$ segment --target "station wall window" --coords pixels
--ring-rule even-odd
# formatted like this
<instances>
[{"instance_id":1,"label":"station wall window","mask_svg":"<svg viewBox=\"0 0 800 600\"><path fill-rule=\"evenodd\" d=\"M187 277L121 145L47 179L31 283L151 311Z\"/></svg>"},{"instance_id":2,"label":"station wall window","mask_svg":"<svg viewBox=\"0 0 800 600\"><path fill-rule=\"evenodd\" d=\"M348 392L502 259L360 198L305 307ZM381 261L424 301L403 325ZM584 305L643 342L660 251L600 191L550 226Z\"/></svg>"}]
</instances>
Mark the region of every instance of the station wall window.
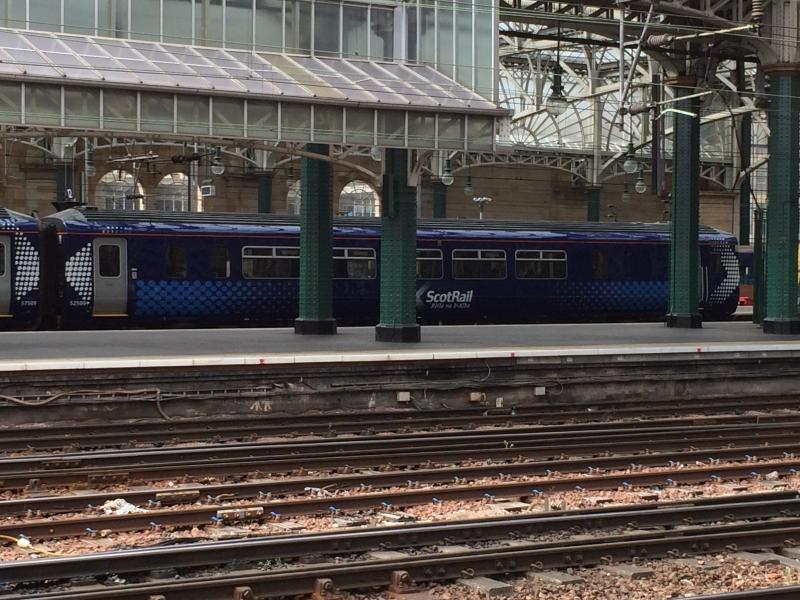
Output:
<instances>
[{"instance_id":1,"label":"station wall window","mask_svg":"<svg viewBox=\"0 0 800 600\"><path fill-rule=\"evenodd\" d=\"M431 280L442 279L443 275L443 262L442 251L437 249L417 249L416 254L416 275L417 279L426 279Z\"/></svg>"},{"instance_id":2,"label":"station wall window","mask_svg":"<svg viewBox=\"0 0 800 600\"><path fill-rule=\"evenodd\" d=\"M4 276L6 272L6 258L5 244L0 242L0 276Z\"/></svg>"},{"instance_id":3,"label":"station wall window","mask_svg":"<svg viewBox=\"0 0 800 600\"><path fill-rule=\"evenodd\" d=\"M452 250L452 260L453 278L458 279L505 279L507 275L506 254L504 250L494 250L483 249L479 250Z\"/></svg>"},{"instance_id":4,"label":"station wall window","mask_svg":"<svg viewBox=\"0 0 800 600\"><path fill-rule=\"evenodd\" d=\"M339 279L375 279L377 267L375 250L370 248L333 248L333 277Z\"/></svg>"},{"instance_id":5,"label":"station wall window","mask_svg":"<svg viewBox=\"0 0 800 600\"><path fill-rule=\"evenodd\" d=\"M251 247L242 248L242 274L245 279L299 278L299 247Z\"/></svg>"},{"instance_id":6,"label":"station wall window","mask_svg":"<svg viewBox=\"0 0 800 600\"><path fill-rule=\"evenodd\" d=\"M517 279L565 279L567 276L567 256L566 252L558 250L517 250L515 257L515 270Z\"/></svg>"},{"instance_id":7,"label":"station wall window","mask_svg":"<svg viewBox=\"0 0 800 600\"><path fill-rule=\"evenodd\" d=\"M172 244L168 244L165 255L165 277L171 279L185 279L188 274L188 265L186 249L182 246Z\"/></svg>"},{"instance_id":8,"label":"station wall window","mask_svg":"<svg viewBox=\"0 0 800 600\"><path fill-rule=\"evenodd\" d=\"M61 28L61 15L60 10L54 10L54 8L52 0L29 0L29 15L30 27L34 29L47 31L58 32Z\"/></svg>"},{"instance_id":9,"label":"station wall window","mask_svg":"<svg viewBox=\"0 0 800 600\"><path fill-rule=\"evenodd\" d=\"M99 275L102 277L114 278L119 277L121 272L120 249L118 245L99 245L98 256Z\"/></svg>"},{"instance_id":10,"label":"station wall window","mask_svg":"<svg viewBox=\"0 0 800 600\"><path fill-rule=\"evenodd\" d=\"M314 20L314 46L315 54L333 56L338 55L341 46L340 42L341 22L341 4L317 1L314 5L315 9Z\"/></svg>"},{"instance_id":11,"label":"station wall window","mask_svg":"<svg viewBox=\"0 0 800 600\"><path fill-rule=\"evenodd\" d=\"M230 275L230 263L229 252L227 248L219 245L216 245L211 248L209 255L209 273L211 278L218 279L228 278Z\"/></svg>"}]
</instances>

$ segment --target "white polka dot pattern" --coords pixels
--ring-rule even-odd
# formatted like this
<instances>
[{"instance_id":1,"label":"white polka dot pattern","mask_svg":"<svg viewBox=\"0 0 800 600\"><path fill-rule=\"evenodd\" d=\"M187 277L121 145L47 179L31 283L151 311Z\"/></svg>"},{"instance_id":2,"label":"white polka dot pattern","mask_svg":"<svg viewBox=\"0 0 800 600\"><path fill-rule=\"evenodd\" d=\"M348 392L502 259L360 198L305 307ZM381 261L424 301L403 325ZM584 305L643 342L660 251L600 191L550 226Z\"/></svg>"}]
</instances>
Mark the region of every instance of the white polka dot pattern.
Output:
<instances>
[{"instance_id":1,"label":"white polka dot pattern","mask_svg":"<svg viewBox=\"0 0 800 600\"><path fill-rule=\"evenodd\" d=\"M733 249L730 245L723 242L714 244L714 251L718 253L721 259L722 265L725 271L725 276L723 280L711 294L710 299L713 302L720 302L728 298L736 289L740 284L739 262Z\"/></svg>"},{"instance_id":2,"label":"white polka dot pattern","mask_svg":"<svg viewBox=\"0 0 800 600\"><path fill-rule=\"evenodd\" d=\"M15 295L17 301L21 300L29 293L38 289L40 276L40 265L39 254L37 250L30 241L27 236L20 232L17 232L14 237Z\"/></svg>"},{"instance_id":3,"label":"white polka dot pattern","mask_svg":"<svg viewBox=\"0 0 800 600\"><path fill-rule=\"evenodd\" d=\"M67 282L75 291L81 299L87 302L91 302L93 284L92 283L92 244L88 244L67 260L65 267L65 278Z\"/></svg>"}]
</instances>

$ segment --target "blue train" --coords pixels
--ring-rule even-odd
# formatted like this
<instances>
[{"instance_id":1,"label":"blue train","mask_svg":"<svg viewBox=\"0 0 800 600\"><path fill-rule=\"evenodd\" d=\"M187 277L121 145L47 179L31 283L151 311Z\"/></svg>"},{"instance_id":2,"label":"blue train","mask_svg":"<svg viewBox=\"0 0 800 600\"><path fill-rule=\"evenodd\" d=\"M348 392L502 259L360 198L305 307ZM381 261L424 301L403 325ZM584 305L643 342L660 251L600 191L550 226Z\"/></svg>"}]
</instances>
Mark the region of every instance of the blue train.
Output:
<instances>
[{"instance_id":1,"label":"blue train","mask_svg":"<svg viewBox=\"0 0 800 600\"><path fill-rule=\"evenodd\" d=\"M74 207L39 220L8 211L0 213L0 253L3 270L0 279L0 327L7 328L68 328L257 325L290 325L297 314L299 271L299 224L290 217L271 215L116 212ZM421 324L449 324L613 320L660 320L666 314L668 289L669 226L661 224L573 224L440 220L420 222L417 240L417 313ZM341 325L374 325L379 320L379 221L375 219L336 219L334 225L334 314ZM705 227L701 231L701 307L705 319L726 319L736 310L738 300L739 268L733 236Z\"/></svg>"}]
</instances>

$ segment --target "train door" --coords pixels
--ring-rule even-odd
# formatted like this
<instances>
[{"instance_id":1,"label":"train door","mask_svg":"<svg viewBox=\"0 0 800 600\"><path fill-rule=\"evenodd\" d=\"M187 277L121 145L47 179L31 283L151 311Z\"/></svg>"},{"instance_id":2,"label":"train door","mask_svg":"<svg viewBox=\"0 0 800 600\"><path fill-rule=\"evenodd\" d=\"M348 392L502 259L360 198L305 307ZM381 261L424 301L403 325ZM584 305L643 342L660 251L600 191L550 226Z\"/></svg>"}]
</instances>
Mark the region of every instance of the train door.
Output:
<instances>
[{"instance_id":1,"label":"train door","mask_svg":"<svg viewBox=\"0 0 800 600\"><path fill-rule=\"evenodd\" d=\"M93 272L94 294L93 315L98 316L121 316L127 314L127 296L128 292L126 240L118 238L100 238L93 240Z\"/></svg>"},{"instance_id":2,"label":"train door","mask_svg":"<svg viewBox=\"0 0 800 600\"><path fill-rule=\"evenodd\" d=\"M10 258L11 256L11 239L7 236L0 236L0 315L6 315L10 314L10 304L12 291L11 264Z\"/></svg>"}]
</instances>

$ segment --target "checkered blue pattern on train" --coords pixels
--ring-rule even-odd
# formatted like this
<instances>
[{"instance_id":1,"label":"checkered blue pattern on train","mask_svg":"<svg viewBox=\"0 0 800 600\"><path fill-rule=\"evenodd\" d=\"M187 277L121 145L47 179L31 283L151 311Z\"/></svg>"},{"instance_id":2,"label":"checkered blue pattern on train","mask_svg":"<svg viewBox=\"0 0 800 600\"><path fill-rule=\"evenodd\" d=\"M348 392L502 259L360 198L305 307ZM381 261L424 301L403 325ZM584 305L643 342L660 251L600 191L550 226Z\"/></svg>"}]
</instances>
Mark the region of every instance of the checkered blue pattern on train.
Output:
<instances>
[{"instance_id":1,"label":"checkered blue pattern on train","mask_svg":"<svg viewBox=\"0 0 800 600\"><path fill-rule=\"evenodd\" d=\"M296 311L298 282L260 282L223 280L213 281L163 280L141 280L136 282L136 296L133 312L136 316L147 317L181 317L251 315L257 311L265 311L271 314L291 314Z\"/></svg>"},{"instance_id":2,"label":"checkered blue pattern on train","mask_svg":"<svg viewBox=\"0 0 800 600\"><path fill-rule=\"evenodd\" d=\"M668 302L669 284L664 281L567 281L558 283L555 295L564 312L568 311L578 314L582 311L619 312L634 310L645 312L658 312L664 310Z\"/></svg>"},{"instance_id":3,"label":"checkered blue pattern on train","mask_svg":"<svg viewBox=\"0 0 800 600\"><path fill-rule=\"evenodd\" d=\"M247 315L256 310L269 312L273 314L292 314L296 309L298 287L296 282L273 281L268 283L241 281L195 281L150 280L137 282L134 315L147 317L213 316ZM652 281L634 281L616 282L596 281L558 282L557 299L562 308L575 311L587 310L616 312L634 309L642 311L662 311L666 305L669 287L666 282Z\"/></svg>"}]
</instances>

